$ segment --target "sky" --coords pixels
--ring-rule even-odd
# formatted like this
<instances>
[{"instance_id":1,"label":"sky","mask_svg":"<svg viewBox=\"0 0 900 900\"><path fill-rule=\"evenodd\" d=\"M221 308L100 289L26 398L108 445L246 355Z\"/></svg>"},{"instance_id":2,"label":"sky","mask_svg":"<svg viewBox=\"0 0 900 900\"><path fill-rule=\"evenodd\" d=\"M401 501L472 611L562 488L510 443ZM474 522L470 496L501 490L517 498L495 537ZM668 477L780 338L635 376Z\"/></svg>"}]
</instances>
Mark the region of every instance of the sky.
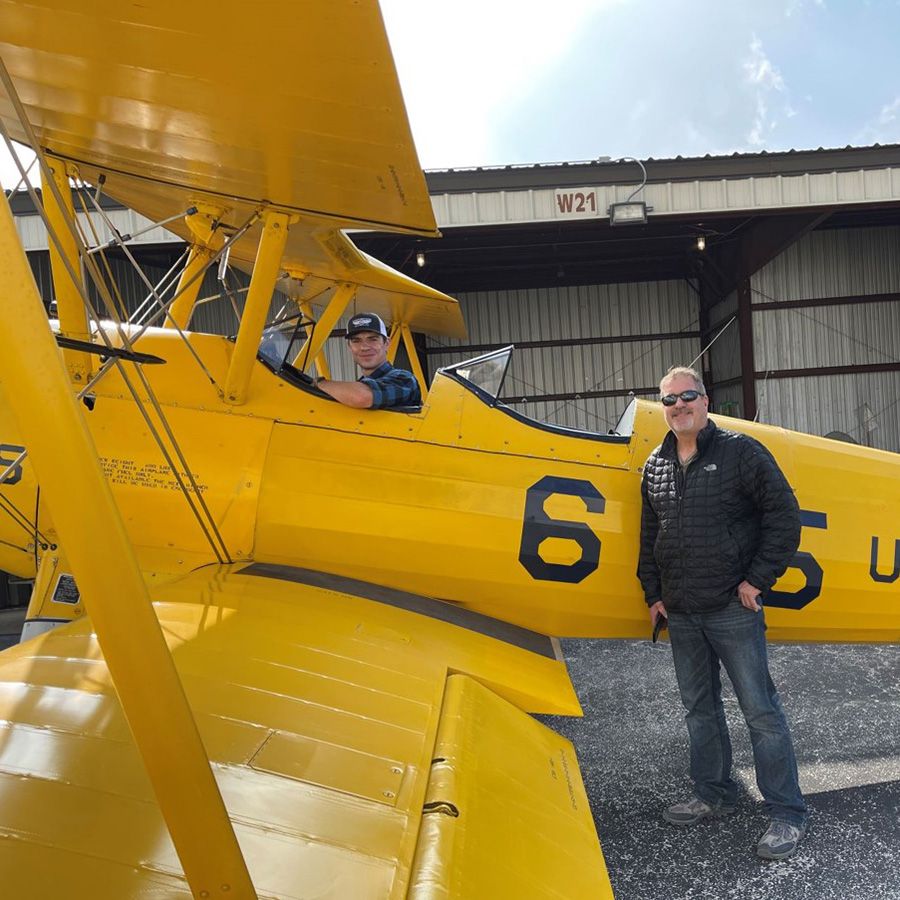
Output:
<instances>
[{"instance_id":1,"label":"sky","mask_svg":"<svg viewBox=\"0 0 900 900\"><path fill-rule=\"evenodd\" d=\"M727 0L689 3L677 0L381 0L423 168L434 168L586 160L606 156L652 158L900 142L900 57L895 48L900 29L899 0Z\"/></svg>"},{"instance_id":2,"label":"sky","mask_svg":"<svg viewBox=\"0 0 900 900\"><path fill-rule=\"evenodd\" d=\"M381 0L421 164L427 169L632 157L651 158L900 143L900 56L895 47L900 30L900 0L723 0L707 3L678 0ZM0 167L0 181L9 188L18 180L8 165Z\"/></svg>"}]
</instances>

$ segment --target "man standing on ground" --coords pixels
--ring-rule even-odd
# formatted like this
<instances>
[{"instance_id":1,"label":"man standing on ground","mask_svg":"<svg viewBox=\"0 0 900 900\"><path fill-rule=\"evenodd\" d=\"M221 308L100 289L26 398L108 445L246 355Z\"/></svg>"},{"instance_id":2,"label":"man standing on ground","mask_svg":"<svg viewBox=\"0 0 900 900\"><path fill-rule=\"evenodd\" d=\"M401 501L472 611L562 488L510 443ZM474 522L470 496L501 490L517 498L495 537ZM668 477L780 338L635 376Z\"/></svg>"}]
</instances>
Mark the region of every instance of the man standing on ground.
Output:
<instances>
[{"instance_id":1,"label":"man standing on ground","mask_svg":"<svg viewBox=\"0 0 900 900\"><path fill-rule=\"evenodd\" d=\"M688 726L694 797L669 807L662 816L672 824L685 826L733 811L738 788L731 775L732 752L721 695L720 666L728 673L750 732L758 784L770 822L756 849L761 858L782 859L792 855L806 830L807 809L799 787L797 767L788 725L768 669L762 600L791 561L800 541L800 520L797 500L772 455L753 438L721 429L708 419L708 400L700 375L693 368L671 368L659 385L669 432L645 464L642 483L643 498L639 573L653 625L660 615L667 618L675 670Z\"/></svg>"},{"instance_id":2,"label":"man standing on ground","mask_svg":"<svg viewBox=\"0 0 900 900\"><path fill-rule=\"evenodd\" d=\"M417 406L421 404L421 396L418 383L410 372L393 367L387 360L388 336L385 325L381 318L373 313L362 313L351 318L348 324L346 339L354 360L363 373L358 381L334 381L323 378L317 379L316 384L321 390L340 402L351 407L376 409L403 406Z\"/></svg>"}]
</instances>

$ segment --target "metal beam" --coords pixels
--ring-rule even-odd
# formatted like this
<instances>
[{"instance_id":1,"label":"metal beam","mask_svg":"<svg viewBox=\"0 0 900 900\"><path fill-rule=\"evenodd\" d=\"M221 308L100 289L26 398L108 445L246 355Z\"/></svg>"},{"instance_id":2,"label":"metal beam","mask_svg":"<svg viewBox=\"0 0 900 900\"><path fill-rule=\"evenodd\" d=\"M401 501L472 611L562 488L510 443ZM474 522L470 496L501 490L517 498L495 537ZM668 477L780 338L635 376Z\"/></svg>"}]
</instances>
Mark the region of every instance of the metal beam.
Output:
<instances>
[{"instance_id":1,"label":"metal beam","mask_svg":"<svg viewBox=\"0 0 900 900\"><path fill-rule=\"evenodd\" d=\"M858 305L874 303L900 303L900 293L882 293L880 294L843 296L835 297L803 299L793 301L755 302L750 305L753 311L764 311L811 308L839 305Z\"/></svg>"},{"instance_id":2,"label":"metal beam","mask_svg":"<svg viewBox=\"0 0 900 900\"><path fill-rule=\"evenodd\" d=\"M515 341L516 349L532 349L641 342L655 342L668 340L695 339L700 337L700 332L696 330L674 332L618 335L580 338L559 339L539 341ZM480 344L454 345L450 347L429 347L422 351L425 355L456 354L472 352L486 352L507 346L507 343L483 343Z\"/></svg>"},{"instance_id":3,"label":"metal beam","mask_svg":"<svg viewBox=\"0 0 900 900\"><path fill-rule=\"evenodd\" d=\"M854 374L865 374L895 372L900 372L900 362L893 363L855 364L836 366L812 367L808 368L762 371L755 372L754 377L760 380L767 379L778 379L808 377L821 377L833 375Z\"/></svg>"},{"instance_id":4,"label":"metal beam","mask_svg":"<svg viewBox=\"0 0 900 900\"><path fill-rule=\"evenodd\" d=\"M315 360L318 375L327 379L331 379L330 368L323 349L316 355ZM310 321L314 321L312 304L308 301L299 301L298 306L305 317Z\"/></svg>"},{"instance_id":5,"label":"metal beam","mask_svg":"<svg viewBox=\"0 0 900 900\"><path fill-rule=\"evenodd\" d=\"M739 336L740 337L742 397L743 401L743 418L750 420L755 419L757 412L757 404L754 375L755 371L752 320L750 279L746 277L739 282L737 287Z\"/></svg>"}]
</instances>

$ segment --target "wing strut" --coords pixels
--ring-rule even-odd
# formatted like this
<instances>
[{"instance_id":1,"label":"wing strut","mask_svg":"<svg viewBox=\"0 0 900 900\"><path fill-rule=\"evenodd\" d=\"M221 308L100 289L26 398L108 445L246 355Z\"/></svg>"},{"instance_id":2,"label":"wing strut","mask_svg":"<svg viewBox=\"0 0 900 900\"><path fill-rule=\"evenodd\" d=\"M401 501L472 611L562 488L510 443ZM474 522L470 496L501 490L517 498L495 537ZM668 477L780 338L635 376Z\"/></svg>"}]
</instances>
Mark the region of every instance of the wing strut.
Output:
<instances>
[{"instance_id":1,"label":"wing strut","mask_svg":"<svg viewBox=\"0 0 900 900\"><path fill-rule=\"evenodd\" d=\"M190 246L190 254L176 291L176 298L172 306L169 320L165 326L171 328L177 326L182 329L188 329L201 286L203 274L216 255L224 247L224 238L221 232L216 230L214 224L224 215L222 209L200 205L194 215L185 216L185 222L195 237Z\"/></svg>"},{"instance_id":2,"label":"wing strut","mask_svg":"<svg viewBox=\"0 0 900 900\"><path fill-rule=\"evenodd\" d=\"M86 310L78 287L68 273L80 271L80 258L74 235L66 223L75 220L75 215L66 163L59 159L48 155L47 162L58 190L43 190L44 208L50 225L57 236L57 242L48 239L54 293L57 304L61 335L81 343L91 342L91 333ZM64 349L64 356L70 379L76 384L86 385L92 373L92 361L82 348L70 347Z\"/></svg>"},{"instance_id":3,"label":"wing strut","mask_svg":"<svg viewBox=\"0 0 900 900\"><path fill-rule=\"evenodd\" d=\"M261 237L236 343L227 375L224 391L224 401L237 405L244 404L253 364L256 359L259 344L265 324L288 235L290 217L282 213L269 211L263 215L263 231Z\"/></svg>"},{"instance_id":4,"label":"wing strut","mask_svg":"<svg viewBox=\"0 0 900 900\"><path fill-rule=\"evenodd\" d=\"M357 291L357 285L349 283L341 283L336 288L314 328L294 360L294 365L303 371L307 369L311 360L317 359L322 352L328 339L350 302L355 298Z\"/></svg>"},{"instance_id":5,"label":"wing strut","mask_svg":"<svg viewBox=\"0 0 900 900\"><path fill-rule=\"evenodd\" d=\"M8 201L0 208L0 278L6 289L7 313L0 322L0 379L8 402L23 431L33 464L73 568L120 700L194 896L233 900L257 897L171 657L85 423L73 398L62 361L51 335L30 267L20 246ZM21 332L31 336L27 344L21 340Z\"/></svg>"}]
</instances>

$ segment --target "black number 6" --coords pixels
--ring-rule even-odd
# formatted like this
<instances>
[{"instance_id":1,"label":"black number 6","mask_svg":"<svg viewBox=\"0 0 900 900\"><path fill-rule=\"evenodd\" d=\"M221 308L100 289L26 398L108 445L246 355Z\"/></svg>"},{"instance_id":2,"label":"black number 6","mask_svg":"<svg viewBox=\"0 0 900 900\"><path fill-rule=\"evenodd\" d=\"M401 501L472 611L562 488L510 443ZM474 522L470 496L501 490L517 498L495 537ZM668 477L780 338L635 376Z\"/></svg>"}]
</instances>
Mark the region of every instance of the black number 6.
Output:
<instances>
[{"instance_id":1,"label":"black number 6","mask_svg":"<svg viewBox=\"0 0 900 900\"><path fill-rule=\"evenodd\" d=\"M605 499L595 486L588 481L552 476L545 476L527 490L523 526L518 560L534 579L577 584L598 568L601 545L601 541L586 523L549 518L544 509L545 501L554 494L563 494L578 497L584 501L587 511L594 513L603 513L605 509ZM549 537L573 541L581 548L581 557L572 564L547 563L539 555L540 544Z\"/></svg>"}]
</instances>

